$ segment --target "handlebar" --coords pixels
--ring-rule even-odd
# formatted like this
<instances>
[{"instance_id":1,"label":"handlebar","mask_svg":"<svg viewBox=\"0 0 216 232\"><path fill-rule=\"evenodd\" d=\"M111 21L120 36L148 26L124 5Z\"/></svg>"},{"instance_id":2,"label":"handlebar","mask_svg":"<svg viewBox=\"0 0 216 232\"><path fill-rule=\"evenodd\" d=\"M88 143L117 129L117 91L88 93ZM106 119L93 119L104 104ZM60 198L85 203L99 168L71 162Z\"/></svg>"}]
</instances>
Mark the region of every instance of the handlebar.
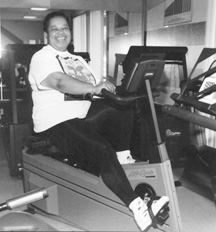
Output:
<instances>
[{"instance_id":1,"label":"handlebar","mask_svg":"<svg viewBox=\"0 0 216 232\"><path fill-rule=\"evenodd\" d=\"M148 96L147 94L137 95L133 94L135 95L120 96L117 94L112 93L105 89L102 89L101 93L102 95L103 96L114 101L115 102L119 104L125 104L135 101L137 99L143 98L147 98ZM158 97L160 94L161 93L157 90L152 90L152 93L153 97Z\"/></svg>"},{"instance_id":2,"label":"handlebar","mask_svg":"<svg viewBox=\"0 0 216 232\"><path fill-rule=\"evenodd\" d=\"M6 210L12 210L19 207L29 204L36 201L41 200L49 196L47 190L44 188L39 188L41 189L34 190L30 192L26 193L22 195L11 199L1 204L0 205L0 212Z\"/></svg>"},{"instance_id":3,"label":"handlebar","mask_svg":"<svg viewBox=\"0 0 216 232\"><path fill-rule=\"evenodd\" d=\"M83 95L79 95L65 94L66 99L64 100L89 100L91 101L95 99L95 97L93 96L100 97L98 98L104 97L111 100L120 105L131 103L137 99L144 98L148 98L147 92L146 94L144 94L136 95L135 93L133 94L122 96L113 93L105 89L102 89L101 91L101 95L97 96L99 95L93 95L89 93ZM154 97L158 97L160 94L160 92L156 89L152 89L152 96Z\"/></svg>"},{"instance_id":4,"label":"handlebar","mask_svg":"<svg viewBox=\"0 0 216 232\"><path fill-rule=\"evenodd\" d=\"M212 130L216 131L216 126L215 119L210 118L197 114L191 112L185 109L177 107L178 106L164 105L162 108L163 112L165 112L170 115L174 116L183 120L185 120L202 127L211 129Z\"/></svg>"}]
</instances>

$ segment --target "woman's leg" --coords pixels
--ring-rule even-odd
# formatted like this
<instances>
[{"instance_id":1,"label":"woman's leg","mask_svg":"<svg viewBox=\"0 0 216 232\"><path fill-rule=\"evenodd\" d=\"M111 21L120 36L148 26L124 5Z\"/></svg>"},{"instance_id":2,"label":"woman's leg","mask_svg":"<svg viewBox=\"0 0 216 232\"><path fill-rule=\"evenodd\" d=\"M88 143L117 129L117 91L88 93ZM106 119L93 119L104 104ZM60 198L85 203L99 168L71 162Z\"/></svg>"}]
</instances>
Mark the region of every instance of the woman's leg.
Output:
<instances>
[{"instance_id":1,"label":"woman's leg","mask_svg":"<svg viewBox=\"0 0 216 232\"><path fill-rule=\"evenodd\" d=\"M103 137L110 142L115 151L119 151L130 150L131 134L132 134L134 119L134 112L133 105L119 106L113 105L109 102L104 100L96 100L91 106L85 121L93 125L99 134Z\"/></svg>"},{"instance_id":2,"label":"woman's leg","mask_svg":"<svg viewBox=\"0 0 216 232\"><path fill-rule=\"evenodd\" d=\"M100 170L100 174L106 186L124 202L127 207L137 196L133 190L126 176L124 171L117 158L116 153L110 143L99 134L96 131L94 127L91 123L86 122L82 119L73 119L66 122L60 124L52 128L47 131L52 142L61 150L60 146L64 143L63 139L65 134L67 137L67 150L72 152L74 155L74 153L82 159L86 161L90 161L96 165Z\"/></svg>"}]
</instances>

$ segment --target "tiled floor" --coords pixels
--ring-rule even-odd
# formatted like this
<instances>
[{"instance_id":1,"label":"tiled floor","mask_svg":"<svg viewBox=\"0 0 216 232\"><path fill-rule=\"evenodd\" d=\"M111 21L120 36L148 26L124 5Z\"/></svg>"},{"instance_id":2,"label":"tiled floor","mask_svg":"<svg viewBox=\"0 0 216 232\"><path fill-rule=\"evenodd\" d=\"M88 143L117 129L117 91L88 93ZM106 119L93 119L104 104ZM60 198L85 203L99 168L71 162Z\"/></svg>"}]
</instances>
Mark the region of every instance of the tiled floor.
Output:
<instances>
[{"instance_id":1,"label":"tiled floor","mask_svg":"<svg viewBox=\"0 0 216 232\"><path fill-rule=\"evenodd\" d=\"M2 202L13 197L21 194L22 192L23 194L22 180L18 178L12 178L10 177L8 167L6 161L2 162L1 160L0 165L0 202Z\"/></svg>"},{"instance_id":2,"label":"tiled floor","mask_svg":"<svg viewBox=\"0 0 216 232\"><path fill-rule=\"evenodd\" d=\"M184 187L178 187L177 189L177 193L179 204L180 211L182 219L183 228L183 232L202 232L206 231L211 232L215 232L216 230L216 211L214 203L208 199Z\"/></svg>"}]
</instances>

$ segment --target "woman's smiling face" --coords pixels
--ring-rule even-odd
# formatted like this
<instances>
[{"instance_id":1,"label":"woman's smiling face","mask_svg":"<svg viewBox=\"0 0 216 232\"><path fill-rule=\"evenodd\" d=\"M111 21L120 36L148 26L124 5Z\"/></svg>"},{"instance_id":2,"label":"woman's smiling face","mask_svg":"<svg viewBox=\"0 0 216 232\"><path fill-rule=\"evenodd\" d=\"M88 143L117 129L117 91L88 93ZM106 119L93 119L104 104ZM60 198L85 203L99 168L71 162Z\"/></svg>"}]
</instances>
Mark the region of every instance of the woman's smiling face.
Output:
<instances>
[{"instance_id":1,"label":"woman's smiling face","mask_svg":"<svg viewBox=\"0 0 216 232\"><path fill-rule=\"evenodd\" d=\"M45 32L45 35L48 41L48 44L52 46L54 48L59 51L66 51L69 44L70 44L71 40L71 34L69 26L65 18L64 18L60 16L55 16L57 17L52 18L49 23L48 30L49 31Z\"/></svg>"}]
</instances>

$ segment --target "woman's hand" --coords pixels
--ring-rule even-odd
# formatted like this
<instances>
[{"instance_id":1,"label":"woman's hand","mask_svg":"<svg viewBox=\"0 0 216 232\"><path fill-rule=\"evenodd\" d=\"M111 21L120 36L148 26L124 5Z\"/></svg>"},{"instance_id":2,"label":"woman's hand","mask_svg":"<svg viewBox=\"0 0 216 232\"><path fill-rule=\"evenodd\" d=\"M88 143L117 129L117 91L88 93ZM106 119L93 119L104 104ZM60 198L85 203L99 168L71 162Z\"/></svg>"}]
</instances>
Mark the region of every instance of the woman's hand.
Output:
<instances>
[{"instance_id":1,"label":"woman's hand","mask_svg":"<svg viewBox=\"0 0 216 232\"><path fill-rule=\"evenodd\" d=\"M98 84L99 85L93 87L93 93L97 95L101 94L101 90L104 89L105 89L113 93L115 93L115 90L116 88L114 84L106 80L101 82Z\"/></svg>"}]
</instances>

